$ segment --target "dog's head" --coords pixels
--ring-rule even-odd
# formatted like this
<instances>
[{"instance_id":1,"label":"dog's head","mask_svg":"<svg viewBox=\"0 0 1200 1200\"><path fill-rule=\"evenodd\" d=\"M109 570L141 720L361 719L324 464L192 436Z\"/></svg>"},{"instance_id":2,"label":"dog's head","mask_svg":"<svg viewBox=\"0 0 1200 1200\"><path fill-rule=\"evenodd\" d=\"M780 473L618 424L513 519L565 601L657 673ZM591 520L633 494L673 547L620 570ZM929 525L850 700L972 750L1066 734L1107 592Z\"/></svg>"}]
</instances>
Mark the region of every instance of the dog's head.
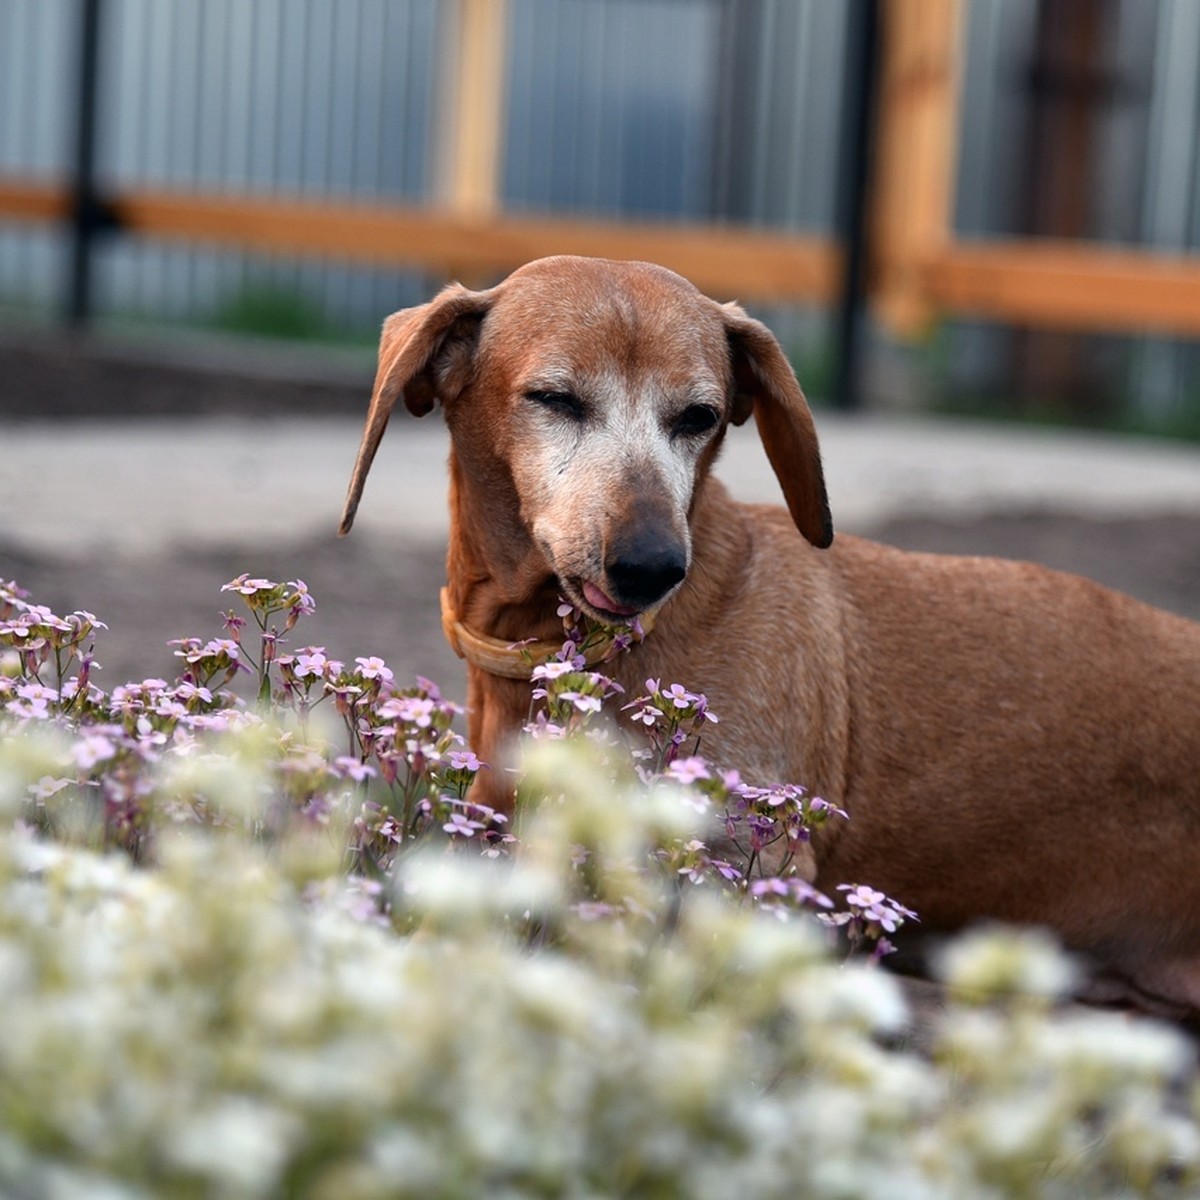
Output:
<instances>
[{"instance_id":1,"label":"dog's head","mask_svg":"<svg viewBox=\"0 0 1200 1200\"><path fill-rule=\"evenodd\" d=\"M729 424L742 424L752 413L798 530L816 547L830 544L832 531L815 430L807 404L783 352L769 330L733 304L717 304L670 270L646 264L558 256L532 262L486 292L450 285L428 304L396 313L385 321L373 397L341 524L343 535L353 522L367 472L397 398L419 417L441 400L463 477L493 489L495 503L516 507L519 523L571 601L602 620L630 616L658 607L685 578L692 555L688 516Z\"/></svg>"}]
</instances>

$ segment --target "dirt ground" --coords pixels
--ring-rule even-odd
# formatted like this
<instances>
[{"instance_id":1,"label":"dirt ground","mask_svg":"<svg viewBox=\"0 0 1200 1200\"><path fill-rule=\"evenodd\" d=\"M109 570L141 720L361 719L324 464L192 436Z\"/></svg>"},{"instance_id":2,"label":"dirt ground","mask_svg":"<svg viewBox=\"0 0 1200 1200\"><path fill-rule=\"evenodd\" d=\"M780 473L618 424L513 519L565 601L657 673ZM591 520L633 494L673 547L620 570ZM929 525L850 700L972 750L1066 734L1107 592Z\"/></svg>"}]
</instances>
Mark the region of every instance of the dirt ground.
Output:
<instances>
[{"instance_id":1,"label":"dirt ground","mask_svg":"<svg viewBox=\"0 0 1200 1200\"><path fill-rule=\"evenodd\" d=\"M465 673L441 637L437 597L443 578L443 547L439 544L390 544L367 537L325 538L282 545L231 545L220 549L178 550L153 556L56 558L6 547L0 531L0 577L13 578L56 611L88 609L110 625L97 642L97 658L104 670L96 679L105 689L130 679L175 674L169 638L220 634L220 613L232 600L219 586L241 572L278 579L304 578L318 602L318 611L295 630L292 647L317 643L339 658L378 653L391 664L399 680L419 673L437 680L449 697L463 698ZM992 554L1032 560L1083 574L1167 609L1200 620L1200 519L1179 515L1111 520L1032 512L958 521L896 518L871 534L905 548L965 554Z\"/></svg>"}]
</instances>

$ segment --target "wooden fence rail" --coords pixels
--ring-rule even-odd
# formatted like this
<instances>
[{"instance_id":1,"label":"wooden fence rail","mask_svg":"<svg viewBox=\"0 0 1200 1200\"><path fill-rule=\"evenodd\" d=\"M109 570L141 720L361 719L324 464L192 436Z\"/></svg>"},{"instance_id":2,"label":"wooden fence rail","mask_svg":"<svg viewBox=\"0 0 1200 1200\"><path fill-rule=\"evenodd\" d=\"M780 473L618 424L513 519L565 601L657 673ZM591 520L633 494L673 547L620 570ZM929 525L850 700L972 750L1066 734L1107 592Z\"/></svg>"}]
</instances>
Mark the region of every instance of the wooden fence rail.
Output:
<instances>
[{"instance_id":1,"label":"wooden fence rail","mask_svg":"<svg viewBox=\"0 0 1200 1200\"><path fill-rule=\"evenodd\" d=\"M593 221L508 214L474 216L443 210L156 190L107 193L106 207L123 233L139 237L388 266L417 268L470 279L505 272L535 257L563 253L656 261L690 277L702 290L766 302L832 302L839 286L841 252L830 240L784 236L773 232L728 226ZM69 189L0 177L0 214L26 220L62 220L71 214Z\"/></svg>"}]
</instances>

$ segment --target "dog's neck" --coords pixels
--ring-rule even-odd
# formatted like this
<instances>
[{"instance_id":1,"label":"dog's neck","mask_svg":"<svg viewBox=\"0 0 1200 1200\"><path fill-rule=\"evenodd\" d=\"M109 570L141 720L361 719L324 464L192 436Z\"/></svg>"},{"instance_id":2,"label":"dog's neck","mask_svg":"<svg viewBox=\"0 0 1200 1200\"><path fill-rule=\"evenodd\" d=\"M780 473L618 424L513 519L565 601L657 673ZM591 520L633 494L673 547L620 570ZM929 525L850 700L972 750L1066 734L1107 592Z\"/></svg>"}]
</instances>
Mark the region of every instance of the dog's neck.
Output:
<instances>
[{"instance_id":1,"label":"dog's neck","mask_svg":"<svg viewBox=\"0 0 1200 1200\"><path fill-rule=\"evenodd\" d=\"M561 623L556 615L558 591L555 577L520 519L519 502L509 473L498 464L493 470L465 469L452 448L449 465L451 522L447 559L446 606L463 626L483 636L510 643L531 638L551 639L561 634Z\"/></svg>"}]
</instances>

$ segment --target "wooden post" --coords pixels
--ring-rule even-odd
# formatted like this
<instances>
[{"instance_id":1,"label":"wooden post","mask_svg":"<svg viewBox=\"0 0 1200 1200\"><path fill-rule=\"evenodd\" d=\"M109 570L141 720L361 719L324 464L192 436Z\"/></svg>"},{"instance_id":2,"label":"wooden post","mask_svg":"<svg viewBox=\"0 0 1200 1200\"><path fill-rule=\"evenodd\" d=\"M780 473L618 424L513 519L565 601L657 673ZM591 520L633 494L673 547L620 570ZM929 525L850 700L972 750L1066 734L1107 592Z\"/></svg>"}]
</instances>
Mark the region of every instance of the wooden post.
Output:
<instances>
[{"instance_id":1,"label":"wooden post","mask_svg":"<svg viewBox=\"0 0 1200 1200\"><path fill-rule=\"evenodd\" d=\"M1039 0L1034 45L1028 73L1029 101L1020 210L1021 233L1034 236L1077 240L1087 233L1094 205L1093 165L1098 148L1097 137L1103 106L1117 95L1120 81L1105 60L1117 14L1112 5L1090 0ZM1016 329L1011 337L1007 385L1019 411L1042 411L1049 405L1093 419L1104 394L1088 344L1074 333L1043 329Z\"/></svg>"},{"instance_id":2,"label":"wooden post","mask_svg":"<svg viewBox=\"0 0 1200 1200\"><path fill-rule=\"evenodd\" d=\"M874 194L874 308L879 317L897 336L914 337L924 331L933 315L933 304L927 290L928 267L948 248L952 233L963 0L885 0L883 7L883 68L879 96L877 173Z\"/></svg>"},{"instance_id":3,"label":"wooden post","mask_svg":"<svg viewBox=\"0 0 1200 1200\"><path fill-rule=\"evenodd\" d=\"M438 201L458 216L486 220L500 212L500 190L504 136L508 0L443 0L440 9L444 14L441 95L441 109L437 126Z\"/></svg>"}]
</instances>

